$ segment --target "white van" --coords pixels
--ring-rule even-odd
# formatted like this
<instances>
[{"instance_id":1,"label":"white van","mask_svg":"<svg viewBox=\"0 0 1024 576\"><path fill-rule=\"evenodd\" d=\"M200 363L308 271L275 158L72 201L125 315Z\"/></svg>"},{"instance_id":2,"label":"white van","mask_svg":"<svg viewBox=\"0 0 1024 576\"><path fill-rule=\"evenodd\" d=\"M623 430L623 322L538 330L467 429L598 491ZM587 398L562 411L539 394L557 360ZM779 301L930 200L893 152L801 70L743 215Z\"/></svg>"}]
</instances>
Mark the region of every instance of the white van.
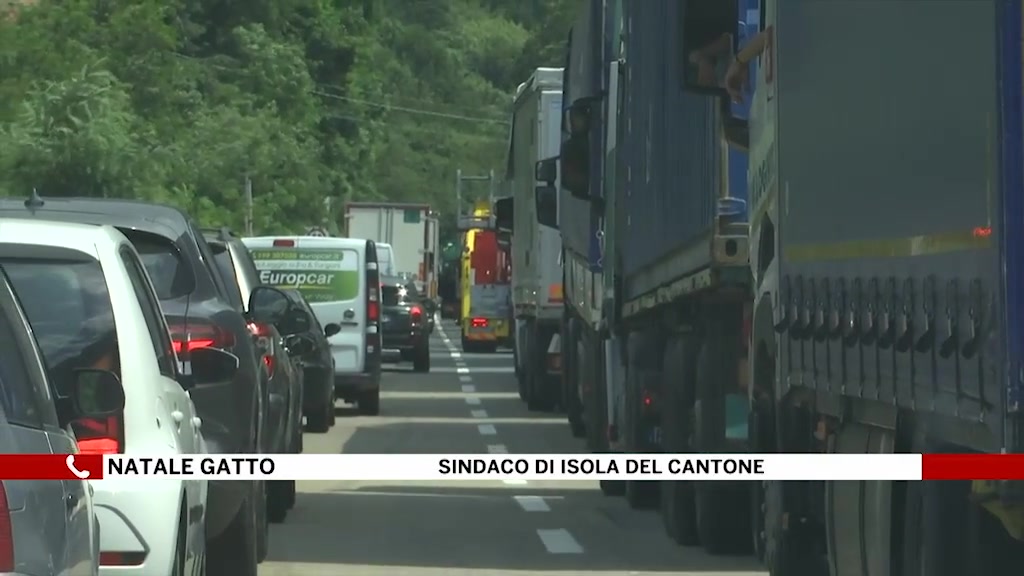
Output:
<instances>
[{"instance_id":1,"label":"white van","mask_svg":"<svg viewBox=\"0 0 1024 576\"><path fill-rule=\"evenodd\" d=\"M373 241L363 239L303 236L275 236L243 238L259 271L261 283L278 288L297 289L309 303L322 327L332 324L340 325L340 331L328 338L334 365L335 397L357 404L360 412L367 415L379 414L380 368L381 364L380 335L380 280L376 247Z\"/></svg>"}]
</instances>

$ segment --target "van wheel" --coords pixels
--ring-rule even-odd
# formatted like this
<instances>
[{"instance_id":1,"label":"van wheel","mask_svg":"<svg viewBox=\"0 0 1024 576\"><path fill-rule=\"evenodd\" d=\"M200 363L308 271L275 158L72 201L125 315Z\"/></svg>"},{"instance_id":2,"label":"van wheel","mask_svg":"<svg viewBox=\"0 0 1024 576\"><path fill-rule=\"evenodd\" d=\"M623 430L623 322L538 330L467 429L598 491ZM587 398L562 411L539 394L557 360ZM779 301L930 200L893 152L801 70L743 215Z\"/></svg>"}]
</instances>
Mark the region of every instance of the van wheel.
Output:
<instances>
[{"instance_id":1,"label":"van wheel","mask_svg":"<svg viewBox=\"0 0 1024 576\"><path fill-rule=\"evenodd\" d=\"M257 576L258 569L257 538L257 524L256 511L253 500L254 495L250 495L243 503L235 517L223 533L208 544L208 565L211 574L231 574L235 576Z\"/></svg>"},{"instance_id":2,"label":"van wheel","mask_svg":"<svg viewBox=\"0 0 1024 576\"><path fill-rule=\"evenodd\" d=\"M365 392L361 395L357 401L359 413L363 415L374 416L379 415L380 409L380 388Z\"/></svg>"}]
</instances>

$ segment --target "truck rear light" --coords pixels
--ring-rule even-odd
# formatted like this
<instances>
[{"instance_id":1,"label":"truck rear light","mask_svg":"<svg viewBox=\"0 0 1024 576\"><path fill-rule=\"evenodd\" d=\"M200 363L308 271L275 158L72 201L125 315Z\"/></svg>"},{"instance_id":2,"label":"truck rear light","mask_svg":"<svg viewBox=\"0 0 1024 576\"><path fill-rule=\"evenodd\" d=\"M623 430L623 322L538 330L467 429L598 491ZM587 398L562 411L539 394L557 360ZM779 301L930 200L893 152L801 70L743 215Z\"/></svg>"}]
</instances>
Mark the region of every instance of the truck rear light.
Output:
<instances>
[{"instance_id":1,"label":"truck rear light","mask_svg":"<svg viewBox=\"0 0 1024 576\"><path fill-rule=\"evenodd\" d=\"M417 306L413 306L410 311L411 322L416 323L421 322L423 312L421 307Z\"/></svg>"},{"instance_id":2,"label":"truck rear light","mask_svg":"<svg viewBox=\"0 0 1024 576\"><path fill-rule=\"evenodd\" d=\"M295 241L291 239L276 239L272 242L274 247L295 247Z\"/></svg>"},{"instance_id":3,"label":"truck rear light","mask_svg":"<svg viewBox=\"0 0 1024 576\"><path fill-rule=\"evenodd\" d=\"M79 453L90 454L98 455L123 453L124 435L123 419L121 415L114 415L103 418L86 418L77 420L72 423L72 427L78 440Z\"/></svg>"},{"instance_id":4,"label":"truck rear light","mask_svg":"<svg viewBox=\"0 0 1024 576\"><path fill-rule=\"evenodd\" d=\"M210 347L224 349L229 349L235 345L234 335L229 331L223 329L216 325L192 322L186 326L180 325L173 325L169 326L173 347L176 353L184 359L190 351L200 348Z\"/></svg>"},{"instance_id":5,"label":"truck rear light","mask_svg":"<svg viewBox=\"0 0 1024 576\"><path fill-rule=\"evenodd\" d=\"M10 508L4 484L0 480L0 572L5 573L14 572L15 567L13 531Z\"/></svg>"},{"instance_id":6,"label":"truck rear light","mask_svg":"<svg viewBox=\"0 0 1024 576\"><path fill-rule=\"evenodd\" d=\"M488 326L488 319L484 318L471 318L471 327L476 328L484 328Z\"/></svg>"}]
</instances>

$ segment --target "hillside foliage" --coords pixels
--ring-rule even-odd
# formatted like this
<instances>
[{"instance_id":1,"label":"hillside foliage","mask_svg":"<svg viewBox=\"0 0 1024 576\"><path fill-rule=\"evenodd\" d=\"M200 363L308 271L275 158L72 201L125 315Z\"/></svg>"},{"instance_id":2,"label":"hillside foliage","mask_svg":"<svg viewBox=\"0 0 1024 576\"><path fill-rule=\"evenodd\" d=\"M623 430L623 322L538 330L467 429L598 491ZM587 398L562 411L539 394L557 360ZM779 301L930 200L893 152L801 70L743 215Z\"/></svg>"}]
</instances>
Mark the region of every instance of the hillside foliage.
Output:
<instances>
[{"instance_id":1,"label":"hillside foliage","mask_svg":"<svg viewBox=\"0 0 1024 576\"><path fill-rule=\"evenodd\" d=\"M573 0L162 0L37 0L0 19L0 195L27 196L34 188L44 197L77 195L149 199L183 206L207 225L226 225L241 231L245 220L244 181L252 184L254 227L256 233L301 232L307 225L337 223L341 208L347 200L413 201L430 203L452 222L456 169L475 175L502 169L507 145L509 104L516 86L537 66L561 66Z\"/></svg>"}]
</instances>

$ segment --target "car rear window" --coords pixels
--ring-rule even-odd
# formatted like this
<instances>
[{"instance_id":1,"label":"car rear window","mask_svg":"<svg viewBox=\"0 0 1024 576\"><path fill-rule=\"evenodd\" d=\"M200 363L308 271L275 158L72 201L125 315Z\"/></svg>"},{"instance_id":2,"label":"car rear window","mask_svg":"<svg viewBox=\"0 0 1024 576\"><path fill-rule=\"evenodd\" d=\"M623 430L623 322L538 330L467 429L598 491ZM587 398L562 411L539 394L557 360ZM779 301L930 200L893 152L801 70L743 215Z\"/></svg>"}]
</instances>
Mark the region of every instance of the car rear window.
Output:
<instances>
[{"instance_id":1,"label":"car rear window","mask_svg":"<svg viewBox=\"0 0 1024 576\"><path fill-rule=\"evenodd\" d=\"M273 287L297 289L309 303L333 302L355 300L359 295L362 272L359 265L359 254L353 249L317 249L281 247L251 249L251 254L260 275L260 282Z\"/></svg>"},{"instance_id":2,"label":"car rear window","mask_svg":"<svg viewBox=\"0 0 1024 576\"><path fill-rule=\"evenodd\" d=\"M32 328L53 382L59 387L71 381L72 371L81 368L93 368L109 370L119 375L119 357L112 305L102 269L98 262L10 259L2 263Z\"/></svg>"},{"instance_id":3,"label":"car rear window","mask_svg":"<svg viewBox=\"0 0 1024 576\"><path fill-rule=\"evenodd\" d=\"M386 285L382 287L382 306L398 306L401 300L399 293L400 293L398 286Z\"/></svg>"},{"instance_id":4,"label":"car rear window","mask_svg":"<svg viewBox=\"0 0 1024 576\"><path fill-rule=\"evenodd\" d=\"M134 234L129 237L137 251L151 279L159 300L171 300L185 295L191 292L190 277L188 270L179 253L170 241L163 241L152 235Z\"/></svg>"},{"instance_id":5,"label":"car rear window","mask_svg":"<svg viewBox=\"0 0 1024 576\"><path fill-rule=\"evenodd\" d=\"M219 273L231 293L228 296L232 301L233 306L240 311L244 311L245 306L242 295L240 286L236 277L234 264L230 253L223 244L216 246L211 241L210 245L214 252L214 259Z\"/></svg>"}]
</instances>

